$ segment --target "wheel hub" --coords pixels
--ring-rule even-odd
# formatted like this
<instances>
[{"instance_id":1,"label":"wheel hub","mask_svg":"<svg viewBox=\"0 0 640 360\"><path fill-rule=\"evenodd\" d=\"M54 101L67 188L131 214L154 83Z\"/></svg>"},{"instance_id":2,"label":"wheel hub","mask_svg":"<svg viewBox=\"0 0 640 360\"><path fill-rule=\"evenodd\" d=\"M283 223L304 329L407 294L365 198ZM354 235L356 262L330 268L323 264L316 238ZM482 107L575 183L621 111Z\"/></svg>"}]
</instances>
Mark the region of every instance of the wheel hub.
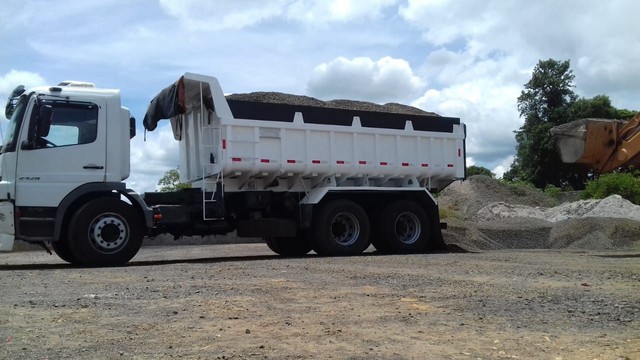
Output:
<instances>
[{"instance_id":1,"label":"wheel hub","mask_svg":"<svg viewBox=\"0 0 640 360\"><path fill-rule=\"evenodd\" d=\"M395 226L396 237L403 243L408 244L412 244L416 242L419 238L421 234L421 225L419 220L415 214L408 212L404 212L399 215L396 219Z\"/></svg>"},{"instance_id":2,"label":"wheel hub","mask_svg":"<svg viewBox=\"0 0 640 360\"><path fill-rule=\"evenodd\" d=\"M349 246L356 242L360 234L360 225L355 216L349 213L343 212L335 216L331 224L331 233L334 239L334 241L344 246Z\"/></svg>"},{"instance_id":3,"label":"wheel hub","mask_svg":"<svg viewBox=\"0 0 640 360\"><path fill-rule=\"evenodd\" d=\"M120 217L115 214L104 214L94 220L90 228L90 236L91 242L95 249L104 253L111 253L116 251L124 245L128 239L128 228L125 222Z\"/></svg>"}]
</instances>

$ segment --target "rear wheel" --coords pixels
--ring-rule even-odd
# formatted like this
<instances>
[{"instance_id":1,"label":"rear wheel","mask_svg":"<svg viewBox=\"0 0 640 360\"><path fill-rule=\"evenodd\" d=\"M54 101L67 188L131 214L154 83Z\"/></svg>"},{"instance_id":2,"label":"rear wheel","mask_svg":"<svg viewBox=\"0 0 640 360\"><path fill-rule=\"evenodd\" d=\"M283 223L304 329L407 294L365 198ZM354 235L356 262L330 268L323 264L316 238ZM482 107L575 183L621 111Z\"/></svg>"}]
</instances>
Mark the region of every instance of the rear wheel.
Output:
<instances>
[{"instance_id":1,"label":"rear wheel","mask_svg":"<svg viewBox=\"0 0 640 360\"><path fill-rule=\"evenodd\" d=\"M334 200L322 206L315 215L312 222L313 242L314 249L319 255L346 256L361 254L369 245L369 221L366 213L361 206L350 200Z\"/></svg>"},{"instance_id":2,"label":"rear wheel","mask_svg":"<svg viewBox=\"0 0 640 360\"><path fill-rule=\"evenodd\" d=\"M142 219L132 206L114 198L99 198L91 201L81 207L72 217L68 234L68 241L71 254L77 259L80 264L87 266L116 266L125 264L136 255L141 245L144 234Z\"/></svg>"},{"instance_id":3,"label":"rear wheel","mask_svg":"<svg viewBox=\"0 0 640 360\"><path fill-rule=\"evenodd\" d=\"M312 247L308 240L303 236L299 237L276 237L264 238L267 245L272 251L280 255L285 256L301 256L305 255L312 250Z\"/></svg>"},{"instance_id":4,"label":"rear wheel","mask_svg":"<svg viewBox=\"0 0 640 360\"><path fill-rule=\"evenodd\" d=\"M387 252L396 253L416 253L425 251L429 240L429 217L425 210L416 202L404 200L400 200L389 204L383 209L378 226L380 241L384 243L384 248Z\"/></svg>"}]
</instances>

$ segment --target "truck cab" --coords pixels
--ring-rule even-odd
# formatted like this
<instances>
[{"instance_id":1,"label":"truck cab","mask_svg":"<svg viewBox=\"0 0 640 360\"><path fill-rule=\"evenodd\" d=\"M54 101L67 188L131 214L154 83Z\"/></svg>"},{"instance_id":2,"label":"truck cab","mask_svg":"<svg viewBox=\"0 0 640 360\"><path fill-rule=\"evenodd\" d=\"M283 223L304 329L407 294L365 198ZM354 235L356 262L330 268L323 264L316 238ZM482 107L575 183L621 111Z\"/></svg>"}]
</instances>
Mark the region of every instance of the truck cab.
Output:
<instances>
[{"instance_id":1,"label":"truck cab","mask_svg":"<svg viewBox=\"0 0 640 360\"><path fill-rule=\"evenodd\" d=\"M127 179L130 173L129 140L135 133L135 124L127 109L121 106L119 90L98 89L91 83L63 82L58 86L33 88L26 91L22 88L15 91L6 108L6 115L10 121L0 153L0 250L11 251L14 239L32 242L51 242L56 245L59 239L67 234L64 227L74 215L74 208L85 202L87 198L119 197L119 193L127 194L123 180Z\"/></svg>"}]
</instances>

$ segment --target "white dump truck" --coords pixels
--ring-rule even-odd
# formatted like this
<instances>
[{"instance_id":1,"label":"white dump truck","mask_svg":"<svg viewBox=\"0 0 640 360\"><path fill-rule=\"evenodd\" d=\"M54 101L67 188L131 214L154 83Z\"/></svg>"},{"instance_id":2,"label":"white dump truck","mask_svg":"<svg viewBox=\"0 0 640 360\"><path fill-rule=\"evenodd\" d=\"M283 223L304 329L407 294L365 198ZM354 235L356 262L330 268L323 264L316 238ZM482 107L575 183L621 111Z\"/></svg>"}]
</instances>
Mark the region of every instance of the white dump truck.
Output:
<instances>
[{"instance_id":1,"label":"white dump truck","mask_svg":"<svg viewBox=\"0 0 640 360\"><path fill-rule=\"evenodd\" d=\"M458 118L227 99L216 77L187 73L152 99L143 123L146 130L154 130L161 119L169 119L179 149L181 181L192 187L172 192L135 193L124 184L130 173L130 140L136 133L135 120L122 105L119 90L99 89L89 83L65 82L53 87L17 88L7 104L6 115L11 120L0 154L0 250L11 251L15 239L50 246L65 261L82 266L113 266L127 263L138 251L144 237L168 233L175 237L225 234L235 231L239 237L262 237L273 251L284 256L301 256L313 250L323 256L357 255L373 244L380 253L414 253L444 248L436 198L432 194L465 175L465 126Z\"/></svg>"}]
</instances>

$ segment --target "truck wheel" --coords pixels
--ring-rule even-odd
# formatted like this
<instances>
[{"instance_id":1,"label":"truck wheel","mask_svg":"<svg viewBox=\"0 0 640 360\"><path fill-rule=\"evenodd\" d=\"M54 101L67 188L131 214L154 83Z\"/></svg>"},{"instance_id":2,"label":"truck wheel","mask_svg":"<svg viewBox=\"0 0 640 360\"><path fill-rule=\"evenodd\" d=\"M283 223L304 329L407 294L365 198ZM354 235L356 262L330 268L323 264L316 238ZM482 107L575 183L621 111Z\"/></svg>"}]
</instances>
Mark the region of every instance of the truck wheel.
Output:
<instances>
[{"instance_id":1,"label":"truck wheel","mask_svg":"<svg viewBox=\"0 0 640 360\"><path fill-rule=\"evenodd\" d=\"M68 234L68 239L71 252L80 264L87 266L116 266L125 264L136 255L142 243L143 233L142 219L132 206L114 198L99 198L91 201L81 207L72 217Z\"/></svg>"},{"instance_id":2,"label":"truck wheel","mask_svg":"<svg viewBox=\"0 0 640 360\"><path fill-rule=\"evenodd\" d=\"M314 250L320 255L327 256L348 256L360 254L369 246L369 222L366 213L361 206L350 200L334 200L322 206L315 215L312 222L312 234Z\"/></svg>"},{"instance_id":3,"label":"truck wheel","mask_svg":"<svg viewBox=\"0 0 640 360\"><path fill-rule=\"evenodd\" d=\"M425 210L414 201L400 200L390 204L383 209L378 226L378 230L382 240L386 243L385 247L389 252L401 254L425 252L428 243L429 231L429 219Z\"/></svg>"},{"instance_id":4,"label":"truck wheel","mask_svg":"<svg viewBox=\"0 0 640 360\"><path fill-rule=\"evenodd\" d=\"M308 240L303 237L296 238L296 237L291 238L289 237L272 237L270 238L264 238L267 245L273 252L282 256L301 256L305 255L310 252L312 248Z\"/></svg>"},{"instance_id":5,"label":"truck wheel","mask_svg":"<svg viewBox=\"0 0 640 360\"><path fill-rule=\"evenodd\" d=\"M52 241L51 246L56 254L63 260L71 264L76 265L79 263L72 253L70 249L67 237L62 237L56 241Z\"/></svg>"}]
</instances>

